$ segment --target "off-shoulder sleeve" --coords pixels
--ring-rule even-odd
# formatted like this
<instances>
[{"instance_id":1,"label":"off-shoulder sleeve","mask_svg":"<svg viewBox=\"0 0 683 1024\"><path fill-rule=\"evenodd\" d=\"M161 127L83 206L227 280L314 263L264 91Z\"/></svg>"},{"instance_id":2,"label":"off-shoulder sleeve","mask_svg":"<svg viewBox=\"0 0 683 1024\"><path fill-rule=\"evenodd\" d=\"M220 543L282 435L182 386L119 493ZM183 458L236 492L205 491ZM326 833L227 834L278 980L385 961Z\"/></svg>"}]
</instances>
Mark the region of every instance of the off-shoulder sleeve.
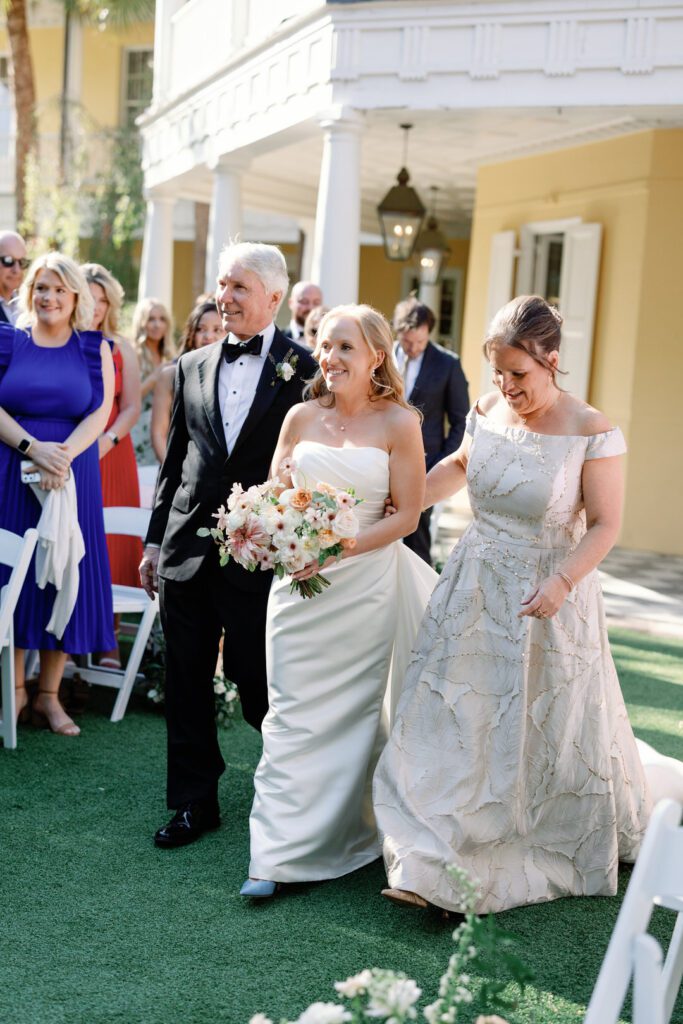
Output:
<instances>
[{"instance_id":1,"label":"off-shoulder sleeve","mask_svg":"<svg viewBox=\"0 0 683 1024\"><path fill-rule=\"evenodd\" d=\"M620 455L625 453L627 449L624 437L620 428L616 427L611 430L601 433L593 435L588 438L588 443L585 456L585 461Z\"/></svg>"},{"instance_id":2,"label":"off-shoulder sleeve","mask_svg":"<svg viewBox=\"0 0 683 1024\"><path fill-rule=\"evenodd\" d=\"M103 338L102 333L98 331L79 331L78 335L80 347L89 373L92 387L92 397L91 402L84 415L88 415L100 407L103 401L104 393L104 386L102 374L101 345ZM113 348L113 343L108 341L109 346Z\"/></svg>"},{"instance_id":3,"label":"off-shoulder sleeve","mask_svg":"<svg viewBox=\"0 0 683 1024\"><path fill-rule=\"evenodd\" d=\"M0 323L0 380L2 379L12 358L14 346L14 337L16 328L12 325L7 323Z\"/></svg>"},{"instance_id":4,"label":"off-shoulder sleeve","mask_svg":"<svg viewBox=\"0 0 683 1024\"><path fill-rule=\"evenodd\" d=\"M478 414L477 409L477 402L470 409L466 419L465 430L466 433L473 437L475 432L476 420Z\"/></svg>"}]
</instances>

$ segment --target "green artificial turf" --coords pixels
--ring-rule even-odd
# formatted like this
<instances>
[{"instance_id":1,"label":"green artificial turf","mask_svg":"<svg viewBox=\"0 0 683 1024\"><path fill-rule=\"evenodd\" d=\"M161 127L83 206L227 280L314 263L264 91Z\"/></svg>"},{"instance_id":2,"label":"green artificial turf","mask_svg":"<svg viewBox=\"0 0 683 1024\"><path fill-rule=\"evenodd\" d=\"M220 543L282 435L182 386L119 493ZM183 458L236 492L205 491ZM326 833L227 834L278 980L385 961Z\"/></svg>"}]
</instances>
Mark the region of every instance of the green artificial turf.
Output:
<instances>
[{"instance_id":1,"label":"green artificial turf","mask_svg":"<svg viewBox=\"0 0 683 1024\"><path fill-rule=\"evenodd\" d=\"M384 877L379 863L337 881L293 888L272 903L253 906L237 896L248 866L248 815L260 740L243 722L221 734L227 769L221 784L224 827L184 850L158 851L151 843L152 832L165 820L164 791L165 736L162 718L135 697L123 722L113 726L106 718L113 694L97 688L81 721L83 735L75 742L23 727L17 752L0 751L0 855L2 862L0 949L0 1019L8 1024L245 1024L256 1011L294 1019L312 1001L334 999L333 982L372 965L406 971L424 990L423 1004L435 998L438 980L452 951L451 926L430 913L414 913L391 906L378 896ZM618 911L619 898L564 899L499 915L499 923L520 938L519 951L537 979L510 1021L560 1024L581 1021ZM636 732L663 752L683 758L683 645L615 630L612 644ZM672 915L657 910L652 931L664 942L670 934ZM683 1000L679 996L673 1024L683 1024ZM476 1009L468 1007L460 1020L473 1021ZM621 870L620 893L628 881L629 869Z\"/></svg>"}]
</instances>

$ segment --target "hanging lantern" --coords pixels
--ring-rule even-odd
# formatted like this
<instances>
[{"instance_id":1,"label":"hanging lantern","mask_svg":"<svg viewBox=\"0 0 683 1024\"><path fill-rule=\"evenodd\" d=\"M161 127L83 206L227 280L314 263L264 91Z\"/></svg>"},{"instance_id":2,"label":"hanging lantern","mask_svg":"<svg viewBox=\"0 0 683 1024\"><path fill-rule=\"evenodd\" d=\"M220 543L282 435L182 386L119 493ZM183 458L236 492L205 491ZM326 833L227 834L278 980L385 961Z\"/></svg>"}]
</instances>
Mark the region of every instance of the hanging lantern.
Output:
<instances>
[{"instance_id":1,"label":"hanging lantern","mask_svg":"<svg viewBox=\"0 0 683 1024\"><path fill-rule=\"evenodd\" d=\"M417 193L409 184L410 176L406 166L408 132L413 125L404 124L400 126L404 131L404 164L397 177L397 184L390 189L379 204L377 209L383 236L385 253L388 259L405 261L411 257L426 211Z\"/></svg>"},{"instance_id":2,"label":"hanging lantern","mask_svg":"<svg viewBox=\"0 0 683 1024\"><path fill-rule=\"evenodd\" d=\"M436 186L432 186L430 190L432 194L432 211L427 222L426 228L420 233L416 247L419 257L421 283L428 285L435 285L439 283L443 268L447 262L450 252L447 239L438 227L438 222L435 215L436 209L436 194L438 190Z\"/></svg>"}]
</instances>

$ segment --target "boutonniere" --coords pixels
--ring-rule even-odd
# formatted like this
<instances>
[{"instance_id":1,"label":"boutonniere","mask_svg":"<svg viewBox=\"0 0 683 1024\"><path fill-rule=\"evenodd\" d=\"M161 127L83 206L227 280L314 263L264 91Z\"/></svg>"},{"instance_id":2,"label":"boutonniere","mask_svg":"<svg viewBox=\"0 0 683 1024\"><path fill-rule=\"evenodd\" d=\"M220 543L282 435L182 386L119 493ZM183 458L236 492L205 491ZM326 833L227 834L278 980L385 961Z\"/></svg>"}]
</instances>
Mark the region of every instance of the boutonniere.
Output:
<instances>
[{"instance_id":1,"label":"boutonniere","mask_svg":"<svg viewBox=\"0 0 683 1024\"><path fill-rule=\"evenodd\" d=\"M294 350L290 348L281 362L277 363L270 352L268 354L269 359L274 365L277 377L286 382L290 381L295 373L299 358L299 355L294 354ZM271 387L275 386L275 379L271 383Z\"/></svg>"}]
</instances>

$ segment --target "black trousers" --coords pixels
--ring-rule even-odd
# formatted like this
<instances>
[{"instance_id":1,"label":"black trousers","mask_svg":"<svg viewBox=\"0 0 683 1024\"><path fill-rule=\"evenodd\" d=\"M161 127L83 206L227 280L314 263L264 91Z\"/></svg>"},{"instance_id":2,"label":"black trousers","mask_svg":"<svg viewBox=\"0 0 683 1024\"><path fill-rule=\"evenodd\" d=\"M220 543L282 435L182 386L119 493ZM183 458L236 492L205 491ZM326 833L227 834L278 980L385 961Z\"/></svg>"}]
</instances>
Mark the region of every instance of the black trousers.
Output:
<instances>
[{"instance_id":1,"label":"black trousers","mask_svg":"<svg viewBox=\"0 0 683 1024\"><path fill-rule=\"evenodd\" d=\"M159 577L160 612L166 643L166 676L165 707L167 727L167 803L173 810L189 801L216 800L218 780L226 767L219 748L215 719L213 683L221 633L225 629L223 664L225 676L237 685L244 719L258 731L268 708L265 650L265 627L268 590L249 592L239 590L229 583L212 552L192 579L182 582Z\"/></svg>"},{"instance_id":2,"label":"black trousers","mask_svg":"<svg viewBox=\"0 0 683 1024\"><path fill-rule=\"evenodd\" d=\"M430 556L431 542L430 521L433 508L429 508L421 513L419 522L416 531L408 536L404 537L404 543L412 550L431 566L431 554Z\"/></svg>"}]
</instances>

